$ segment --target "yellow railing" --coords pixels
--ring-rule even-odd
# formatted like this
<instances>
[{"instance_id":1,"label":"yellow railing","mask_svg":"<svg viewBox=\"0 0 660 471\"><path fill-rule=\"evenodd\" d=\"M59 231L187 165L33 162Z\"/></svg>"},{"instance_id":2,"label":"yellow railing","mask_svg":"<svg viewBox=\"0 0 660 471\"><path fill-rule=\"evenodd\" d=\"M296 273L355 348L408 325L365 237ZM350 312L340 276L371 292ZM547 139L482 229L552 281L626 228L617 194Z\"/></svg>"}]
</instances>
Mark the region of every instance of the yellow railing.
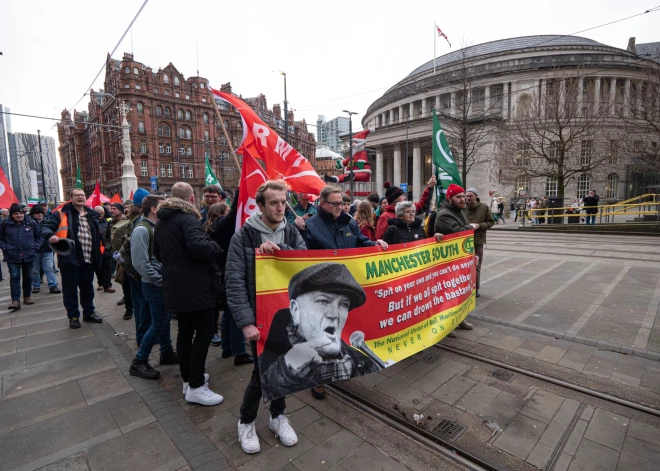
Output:
<instances>
[{"instance_id":1,"label":"yellow railing","mask_svg":"<svg viewBox=\"0 0 660 471\"><path fill-rule=\"evenodd\" d=\"M620 202L615 204L594 206L552 208L536 209L529 208L514 210L518 212L518 217L523 219L522 223L524 224L525 219L539 219L546 220L550 218L554 219L561 218L583 218L587 215L583 210L590 209L597 209L597 212L589 216L597 216L602 224L604 217L608 223L611 216L612 217L616 216L657 215L657 219L660 223L660 195L650 194L634 198L625 202ZM630 201L639 200L646 197L653 197L653 200L640 203L630 203ZM649 209L643 209L644 206Z\"/></svg>"}]
</instances>

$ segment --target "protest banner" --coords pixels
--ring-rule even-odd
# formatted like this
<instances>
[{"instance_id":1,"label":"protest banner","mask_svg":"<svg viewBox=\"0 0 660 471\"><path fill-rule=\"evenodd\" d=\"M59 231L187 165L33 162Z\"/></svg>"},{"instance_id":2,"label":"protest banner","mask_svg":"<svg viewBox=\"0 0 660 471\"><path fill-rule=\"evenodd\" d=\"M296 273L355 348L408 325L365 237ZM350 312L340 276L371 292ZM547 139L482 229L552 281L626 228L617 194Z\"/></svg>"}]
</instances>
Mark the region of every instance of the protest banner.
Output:
<instances>
[{"instance_id":1,"label":"protest banner","mask_svg":"<svg viewBox=\"0 0 660 471\"><path fill-rule=\"evenodd\" d=\"M340 250L278 251L273 255L256 253L256 316L260 337L257 348L264 398L270 400L313 387L379 371L437 343L459 324L475 306L476 273L473 230L446 236L440 244L433 239L391 246L386 250L376 247Z\"/></svg>"}]
</instances>

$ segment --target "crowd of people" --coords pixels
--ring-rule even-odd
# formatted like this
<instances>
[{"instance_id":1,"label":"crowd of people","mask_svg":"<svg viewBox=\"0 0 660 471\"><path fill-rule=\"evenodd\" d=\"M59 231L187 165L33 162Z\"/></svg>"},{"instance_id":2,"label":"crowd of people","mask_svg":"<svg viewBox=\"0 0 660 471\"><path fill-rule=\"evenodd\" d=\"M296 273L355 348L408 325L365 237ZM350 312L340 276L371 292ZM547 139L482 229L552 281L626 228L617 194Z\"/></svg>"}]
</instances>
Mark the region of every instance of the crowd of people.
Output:
<instances>
[{"instance_id":1,"label":"crowd of people","mask_svg":"<svg viewBox=\"0 0 660 471\"><path fill-rule=\"evenodd\" d=\"M547 195L540 198L531 197L520 199L517 204L512 200L510 204L511 213L515 214L514 223L520 218L529 222L533 225L539 225L547 223L546 219L553 214L560 215L563 211L552 211L549 207L549 201ZM590 190L588 194L579 199L574 199L570 206L566 211L566 215L581 215L581 222L585 222L588 225L594 225L600 199L595 190Z\"/></svg>"},{"instance_id":2,"label":"crowd of people","mask_svg":"<svg viewBox=\"0 0 660 471\"><path fill-rule=\"evenodd\" d=\"M266 254L281 250L343 249L376 246L386 250L391 245L433 238L439 241L448 234L474 229L475 252L478 256L476 292L477 297L486 232L495 222L487 204L481 203L476 189L450 185L438 210L429 207L436 181L432 177L418 202L409 201L400 187L387 184L383 198L374 192L363 201L352 201L338 186L326 185L314 203L308 194L299 194L293 207L284 181L270 181L260 186L254 198L259 210L250 216L240 230L236 231L238 193L231 203L219 185L205 186L201 208L196 205L193 189L187 182L175 183L169 197L138 188L132 200L94 208L86 207L84 190L74 189L70 201L43 217L25 218L20 206L10 208L8 218L0 229L0 243L12 277L12 305L20 301L20 276L22 270L24 302L31 303L33 263L36 259L46 275L52 293L57 287L52 268L52 251L57 252L65 306L70 328L80 328L81 322L102 323L94 307L94 275L98 291L112 292L112 275L123 291L124 320L135 319L137 349L128 373L152 381L161 373L148 362L154 345L159 344L159 365L179 364L185 401L211 407L223 403L223 397L209 388L209 376L204 369L210 345L222 348L222 358L232 358L236 365L253 364L253 370L241 404L237 435L245 453L257 453L260 448L255 422L262 395L260 367L255 346L260 337L256 316L255 248ZM269 427L284 446L292 446L299 440L285 413L285 397L271 400ZM337 321L330 307L317 317L301 318L298 306L287 315L288 328L302 338L314 338L324 322ZM325 365L330 373L338 367L341 344L336 349L317 339L295 343L295 351L307 351L309 361ZM291 305L302 306L306 287L297 287ZM175 350L170 337L170 325L173 317L179 325ZM310 365L286 361L277 368L303 370ZM322 401L326 393L323 386L311 387L311 396ZM351 362L341 364L341 377L352 377ZM469 330L474 327L464 320L458 327ZM324 274L315 275L323 284Z\"/></svg>"}]
</instances>

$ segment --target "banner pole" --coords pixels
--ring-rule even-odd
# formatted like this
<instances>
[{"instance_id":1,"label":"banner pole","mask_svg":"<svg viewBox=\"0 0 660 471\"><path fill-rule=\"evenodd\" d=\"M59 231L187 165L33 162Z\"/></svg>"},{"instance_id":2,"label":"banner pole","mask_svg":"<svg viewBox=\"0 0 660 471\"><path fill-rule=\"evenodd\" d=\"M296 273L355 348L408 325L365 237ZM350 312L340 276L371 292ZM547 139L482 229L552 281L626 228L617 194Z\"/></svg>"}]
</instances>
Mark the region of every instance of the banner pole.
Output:
<instances>
[{"instance_id":1,"label":"banner pole","mask_svg":"<svg viewBox=\"0 0 660 471\"><path fill-rule=\"evenodd\" d=\"M212 92L211 94L213 101L215 113L216 113L216 117L219 121L224 135L230 149L230 151L239 174L239 178L240 180L241 166L237 157L231 140L229 136L222 117L218 106L215 100L215 96Z\"/></svg>"}]
</instances>

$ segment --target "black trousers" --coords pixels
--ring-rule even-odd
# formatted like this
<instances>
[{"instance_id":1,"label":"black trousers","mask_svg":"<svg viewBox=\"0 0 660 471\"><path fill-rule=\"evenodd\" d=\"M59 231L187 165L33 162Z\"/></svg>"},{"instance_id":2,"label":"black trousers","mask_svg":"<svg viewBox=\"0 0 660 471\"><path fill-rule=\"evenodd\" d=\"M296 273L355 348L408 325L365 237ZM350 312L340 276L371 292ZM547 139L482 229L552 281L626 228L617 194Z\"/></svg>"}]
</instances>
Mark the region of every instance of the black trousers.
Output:
<instances>
[{"instance_id":1,"label":"black trousers","mask_svg":"<svg viewBox=\"0 0 660 471\"><path fill-rule=\"evenodd\" d=\"M246 424L252 423L256 420L260 402L262 397L262 392L261 383L256 346L256 342L250 342L254 361L254 367L251 379L247 386L244 395L243 402L240 409L240 419L241 423ZM286 406L285 397L271 400L270 407L271 417L276 418L284 413Z\"/></svg>"},{"instance_id":2,"label":"black trousers","mask_svg":"<svg viewBox=\"0 0 660 471\"><path fill-rule=\"evenodd\" d=\"M83 315L87 316L95 312L93 301L94 299L94 288L93 284L94 272L93 264L83 262L79 262L79 266L72 266L60 267L62 281L63 301L65 307L69 318L80 317L80 313L78 299L78 291L80 291L80 304L83 310Z\"/></svg>"},{"instance_id":3,"label":"black trousers","mask_svg":"<svg viewBox=\"0 0 660 471\"><path fill-rule=\"evenodd\" d=\"M124 274L124 279L122 283L122 289L124 297L126 310L132 312L133 312L132 296L130 286L129 278L128 274Z\"/></svg>"},{"instance_id":4,"label":"black trousers","mask_svg":"<svg viewBox=\"0 0 660 471\"><path fill-rule=\"evenodd\" d=\"M204 383L205 364L209 347L214 334L214 314L215 308L212 307L204 310L184 313L177 313L178 328L177 345L177 352L179 356L179 361L181 376L183 381L189 383L190 388L196 388L201 387Z\"/></svg>"},{"instance_id":5,"label":"black trousers","mask_svg":"<svg viewBox=\"0 0 660 471\"><path fill-rule=\"evenodd\" d=\"M100 267L96 270L97 284L104 288L108 288L112 286L111 278L112 276L112 257L102 257L102 263Z\"/></svg>"}]
</instances>

